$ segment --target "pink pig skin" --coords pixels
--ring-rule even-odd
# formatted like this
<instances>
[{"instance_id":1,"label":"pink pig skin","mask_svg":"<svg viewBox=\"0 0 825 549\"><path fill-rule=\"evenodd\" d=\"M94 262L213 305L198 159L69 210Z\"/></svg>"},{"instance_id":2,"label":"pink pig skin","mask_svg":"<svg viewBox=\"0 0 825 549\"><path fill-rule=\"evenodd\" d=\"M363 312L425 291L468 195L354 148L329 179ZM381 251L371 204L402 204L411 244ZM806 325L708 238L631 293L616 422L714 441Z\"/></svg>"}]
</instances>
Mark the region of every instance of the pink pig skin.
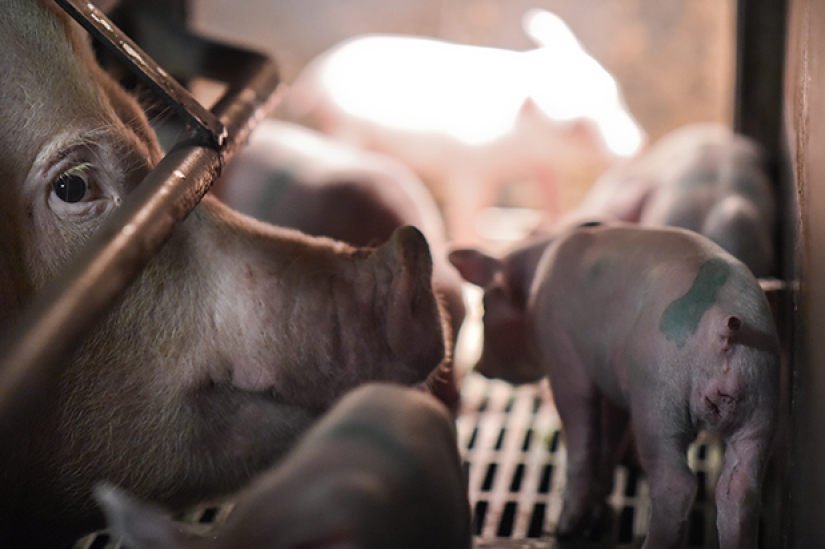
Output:
<instances>
[{"instance_id":1,"label":"pink pig skin","mask_svg":"<svg viewBox=\"0 0 825 549\"><path fill-rule=\"evenodd\" d=\"M441 214L427 187L408 167L390 156L364 150L316 131L291 123L268 119L259 124L246 147L235 156L213 188L213 193L234 209L272 224L296 229L313 236L324 236L356 246L374 246L387 241L398 226L413 225L420 229L427 239L433 258L433 285L445 306L454 342L466 314L461 288L462 280L446 257L446 232Z\"/></svg>"},{"instance_id":2,"label":"pink pig skin","mask_svg":"<svg viewBox=\"0 0 825 549\"><path fill-rule=\"evenodd\" d=\"M523 20L525 30L538 47L523 51L475 46L402 35L360 35L336 45L315 58L296 76L282 104L280 115L362 147L392 155L411 167L427 184L444 208L450 240L474 244L482 241L475 227L479 211L498 204L498 194L509 182L527 182L536 192L535 206L554 219L580 200L580 194L610 165L635 153L647 137L625 104L621 89L610 74L582 46L563 20L543 9L527 10Z\"/></svg>"},{"instance_id":3,"label":"pink pig skin","mask_svg":"<svg viewBox=\"0 0 825 549\"><path fill-rule=\"evenodd\" d=\"M535 241L498 260L474 250L455 250L449 257L467 280L484 288L484 349L477 370L483 374L523 384L548 376L564 429L568 458L567 484L557 534L561 539L587 532L612 488L612 472L627 413L651 492L652 510L645 549L680 547L686 536L687 516L696 492L696 480L687 465L686 450L701 429L717 431L726 442L725 458L716 494L717 524L721 549L755 548L761 483L778 415L779 361L777 336L767 300L756 279L742 263L704 237L683 229L617 225L574 228L555 239Z\"/></svg>"},{"instance_id":4,"label":"pink pig skin","mask_svg":"<svg viewBox=\"0 0 825 549\"><path fill-rule=\"evenodd\" d=\"M674 226L692 230L708 237L746 264L757 277L769 276L773 271L775 256L774 248L776 208L774 194L766 168L764 152L756 141L718 124L698 123L681 127L664 136L632 160L615 165L598 179L581 204L567 217L568 221L599 217L637 223L649 226Z\"/></svg>"},{"instance_id":5,"label":"pink pig skin","mask_svg":"<svg viewBox=\"0 0 825 549\"><path fill-rule=\"evenodd\" d=\"M28 400L32 410L5 422L0 442L0 548L64 547L81 534L103 525L103 517L92 498L93 486L109 480L147 500L178 508L235 491L282 456L302 432L345 393L368 381L392 381L413 386L426 380L444 360L446 345L439 304L432 290L432 260L426 240L417 228L401 227L378 249L363 249L258 222L208 196L176 229L124 296L42 385L42 394ZM50 0L5 0L0 18L0 177L0 331L14 324L39 290L63 274L63 267L128 196L162 156L158 141L138 103L97 66L88 35Z\"/></svg>"},{"instance_id":6,"label":"pink pig skin","mask_svg":"<svg viewBox=\"0 0 825 549\"><path fill-rule=\"evenodd\" d=\"M452 417L434 399L415 390L383 384L371 384L352 391L304 437L282 464L255 479L238 497L227 522L212 536L200 537L182 534L178 527L156 511L112 489L97 489L98 498L107 510L110 530L132 549L342 549L470 549L470 511Z\"/></svg>"}]
</instances>

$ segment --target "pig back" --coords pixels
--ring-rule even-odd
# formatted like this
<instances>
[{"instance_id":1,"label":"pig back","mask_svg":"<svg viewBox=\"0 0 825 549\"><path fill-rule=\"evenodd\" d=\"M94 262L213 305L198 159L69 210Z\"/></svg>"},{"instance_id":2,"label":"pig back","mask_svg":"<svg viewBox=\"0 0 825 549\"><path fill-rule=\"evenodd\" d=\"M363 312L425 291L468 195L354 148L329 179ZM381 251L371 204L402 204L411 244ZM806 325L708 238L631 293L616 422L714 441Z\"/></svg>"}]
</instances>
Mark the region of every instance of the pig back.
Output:
<instances>
[{"instance_id":1,"label":"pig back","mask_svg":"<svg viewBox=\"0 0 825 549\"><path fill-rule=\"evenodd\" d=\"M542 341L547 364L560 359L575 366L549 366L553 368L572 367L585 371L604 393L618 403L627 405L634 368L652 369L654 376L665 377L655 370L670 369L668 375L675 385L687 386L687 377L697 373L681 348L700 345L689 353L699 357L702 338L712 337L702 324L723 314L740 315L743 321L771 341L775 334L766 300L753 275L737 260L709 240L686 230L671 228L648 228L618 225L576 229L559 238L542 257L532 291L531 306L537 341ZM667 315L668 306L677 307L679 300L693 312ZM708 355L712 346L705 340Z\"/></svg>"},{"instance_id":2,"label":"pig back","mask_svg":"<svg viewBox=\"0 0 825 549\"><path fill-rule=\"evenodd\" d=\"M445 229L436 205L425 186L409 168L391 157L359 148L316 131L286 122L268 119L259 124L246 147L237 153L214 187L214 192L230 206L244 213L274 224L294 228L315 236L326 236L358 246L372 245L388 240L394 229L405 224L416 225L430 241L439 242L445 240Z\"/></svg>"}]
</instances>

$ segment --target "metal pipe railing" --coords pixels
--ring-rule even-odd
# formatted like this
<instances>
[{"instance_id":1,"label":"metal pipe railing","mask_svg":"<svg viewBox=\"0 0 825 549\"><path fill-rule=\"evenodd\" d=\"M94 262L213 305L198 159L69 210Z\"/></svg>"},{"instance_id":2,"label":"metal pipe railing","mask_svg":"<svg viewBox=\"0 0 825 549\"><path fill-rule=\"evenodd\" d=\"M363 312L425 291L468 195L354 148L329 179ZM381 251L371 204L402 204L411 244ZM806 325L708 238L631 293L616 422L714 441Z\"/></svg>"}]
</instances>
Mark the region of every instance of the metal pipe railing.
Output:
<instances>
[{"instance_id":1,"label":"metal pipe railing","mask_svg":"<svg viewBox=\"0 0 825 549\"><path fill-rule=\"evenodd\" d=\"M161 99L184 121L216 148L223 148L228 133L215 116L201 105L171 76L148 56L144 52L136 43L109 20L102 12L89 2L81 3L75 0L54 0L61 7L132 72L139 77L141 81Z\"/></svg>"},{"instance_id":2,"label":"metal pipe railing","mask_svg":"<svg viewBox=\"0 0 825 549\"><path fill-rule=\"evenodd\" d=\"M155 78L166 73L90 4L81 5L73 0L56 0L86 27L94 23L94 36L118 49L131 49L129 66L151 82L151 89L161 88L160 96L188 121L197 124L197 138L179 141L110 218L105 221L94 236L67 266L63 276L52 282L38 295L0 347L0 433L14 425L18 413L37 403L44 386L56 377L57 369L71 354L83 337L108 310L167 239L172 231L196 206L219 174L223 165L247 139L255 124L269 112L277 100L279 81L277 68L268 57L231 47L235 60L231 65L232 80L223 96L210 111L206 111L171 77Z\"/></svg>"}]
</instances>

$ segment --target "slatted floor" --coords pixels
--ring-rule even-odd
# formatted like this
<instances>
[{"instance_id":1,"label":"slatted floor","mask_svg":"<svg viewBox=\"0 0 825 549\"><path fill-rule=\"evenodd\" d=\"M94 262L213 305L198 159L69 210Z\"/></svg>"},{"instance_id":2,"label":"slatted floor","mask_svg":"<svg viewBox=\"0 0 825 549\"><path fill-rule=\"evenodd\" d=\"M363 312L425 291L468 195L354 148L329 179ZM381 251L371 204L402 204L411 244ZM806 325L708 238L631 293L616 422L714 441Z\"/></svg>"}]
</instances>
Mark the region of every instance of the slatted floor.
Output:
<instances>
[{"instance_id":1,"label":"slatted floor","mask_svg":"<svg viewBox=\"0 0 825 549\"><path fill-rule=\"evenodd\" d=\"M473 527L478 547L499 548L556 548L553 532L561 509L566 454L560 432L559 420L546 383L517 387L471 374L464 379L462 411L457 421L460 446L463 450L473 513ZM616 470L615 489L609 500L615 514L609 531L602 539L587 545L626 548L640 547L647 529L649 496L647 484L637 470L621 466ZM689 462L699 480L699 491L689 519L689 548L716 548L715 509L712 496L722 457L721 445L709 437L703 435L689 450Z\"/></svg>"}]
</instances>

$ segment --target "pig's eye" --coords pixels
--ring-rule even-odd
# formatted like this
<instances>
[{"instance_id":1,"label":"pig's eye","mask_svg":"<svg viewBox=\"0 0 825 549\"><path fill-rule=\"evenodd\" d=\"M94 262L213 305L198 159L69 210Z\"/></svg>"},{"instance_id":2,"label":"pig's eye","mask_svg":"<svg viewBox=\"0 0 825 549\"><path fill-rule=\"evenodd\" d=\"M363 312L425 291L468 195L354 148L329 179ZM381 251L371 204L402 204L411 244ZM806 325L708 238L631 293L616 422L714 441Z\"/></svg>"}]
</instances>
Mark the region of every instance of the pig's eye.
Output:
<instances>
[{"instance_id":1,"label":"pig's eye","mask_svg":"<svg viewBox=\"0 0 825 549\"><path fill-rule=\"evenodd\" d=\"M62 173L52 184L56 196L63 201L69 203L74 203L79 202L84 199L89 191L89 177L87 171L88 165L84 165L76 166Z\"/></svg>"}]
</instances>

